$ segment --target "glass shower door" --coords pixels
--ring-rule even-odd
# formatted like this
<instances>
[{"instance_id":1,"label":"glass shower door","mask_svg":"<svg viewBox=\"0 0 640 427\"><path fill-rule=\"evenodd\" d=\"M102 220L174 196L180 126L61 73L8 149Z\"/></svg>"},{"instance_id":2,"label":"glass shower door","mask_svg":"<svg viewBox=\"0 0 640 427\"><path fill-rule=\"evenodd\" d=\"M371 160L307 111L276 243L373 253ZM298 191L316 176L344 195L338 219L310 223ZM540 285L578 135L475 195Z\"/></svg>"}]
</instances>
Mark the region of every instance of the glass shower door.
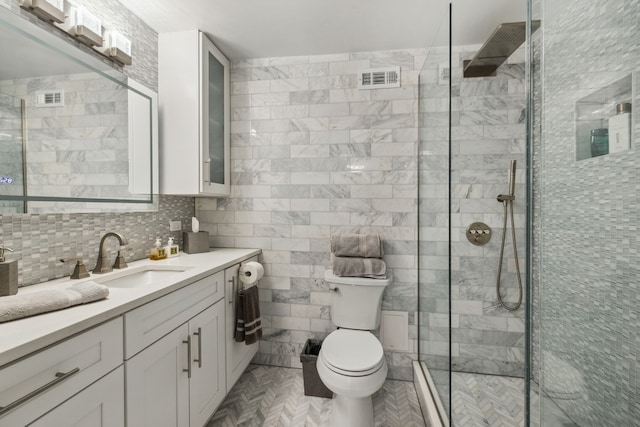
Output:
<instances>
[{"instance_id":1,"label":"glass shower door","mask_svg":"<svg viewBox=\"0 0 640 427\"><path fill-rule=\"evenodd\" d=\"M450 6L443 18L438 32L428 53L419 75L419 84L418 221L418 284L419 360L441 418L446 426L450 417L451 366L450 361L451 348L450 329L450 211L450 162L451 158L450 131L451 94L450 77L451 63Z\"/></svg>"}]
</instances>

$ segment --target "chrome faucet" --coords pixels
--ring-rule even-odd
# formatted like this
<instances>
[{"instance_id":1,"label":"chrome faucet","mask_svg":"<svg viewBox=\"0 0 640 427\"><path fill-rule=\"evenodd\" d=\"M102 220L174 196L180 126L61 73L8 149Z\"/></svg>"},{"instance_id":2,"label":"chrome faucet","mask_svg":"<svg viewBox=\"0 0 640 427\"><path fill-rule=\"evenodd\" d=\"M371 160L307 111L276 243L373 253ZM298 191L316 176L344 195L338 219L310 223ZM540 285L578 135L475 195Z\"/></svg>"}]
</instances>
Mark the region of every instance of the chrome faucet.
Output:
<instances>
[{"instance_id":1,"label":"chrome faucet","mask_svg":"<svg viewBox=\"0 0 640 427\"><path fill-rule=\"evenodd\" d=\"M128 244L128 242L125 236L119 233L113 232L108 232L103 235L100 242L98 258L95 268L91 271L96 274L99 274L111 272L114 268L119 269L126 268L127 265L121 253L121 248L119 248L113 267L108 265L108 260L106 256L106 247L105 242L108 237L115 237L118 239L120 246L124 246Z\"/></svg>"}]
</instances>

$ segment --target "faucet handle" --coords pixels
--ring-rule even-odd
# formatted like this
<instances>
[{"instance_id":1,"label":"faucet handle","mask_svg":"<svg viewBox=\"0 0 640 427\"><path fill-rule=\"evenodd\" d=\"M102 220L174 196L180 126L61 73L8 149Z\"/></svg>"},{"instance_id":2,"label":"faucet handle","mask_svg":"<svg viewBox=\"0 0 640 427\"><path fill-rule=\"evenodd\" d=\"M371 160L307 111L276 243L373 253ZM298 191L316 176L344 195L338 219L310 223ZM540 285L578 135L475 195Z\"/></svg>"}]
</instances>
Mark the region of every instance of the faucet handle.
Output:
<instances>
[{"instance_id":1,"label":"faucet handle","mask_svg":"<svg viewBox=\"0 0 640 427\"><path fill-rule=\"evenodd\" d=\"M13 252L15 251L11 248L4 246L0 245L0 262L4 262L5 260L4 252L5 250L8 251Z\"/></svg>"},{"instance_id":2,"label":"faucet handle","mask_svg":"<svg viewBox=\"0 0 640 427\"><path fill-rule=\"evenodd\" d=\"M76 262L75 268L74 268L73 272L70 277L72 279L80 279L90 277L90 275L87 270L83 262L83 258L67 258L59 260L64 263Z\"/></svg>"}]
</instances>

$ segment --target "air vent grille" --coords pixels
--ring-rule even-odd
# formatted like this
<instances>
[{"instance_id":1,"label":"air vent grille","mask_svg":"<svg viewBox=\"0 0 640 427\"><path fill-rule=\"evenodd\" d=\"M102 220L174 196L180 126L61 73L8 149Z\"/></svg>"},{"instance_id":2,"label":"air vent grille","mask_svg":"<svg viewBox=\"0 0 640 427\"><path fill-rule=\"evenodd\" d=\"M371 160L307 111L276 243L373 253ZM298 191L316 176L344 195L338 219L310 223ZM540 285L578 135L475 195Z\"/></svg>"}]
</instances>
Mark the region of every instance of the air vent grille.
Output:
<instances>
[{"instance_id":1,"label":"air vent grille","mask_svg":"<svg viewBox=\"0 0 640 427\"><path fill-rule=\"evenodd\" d=\"M358 81L360 89L370 89L393 88L400 87L400 67L391 67L393 68L377 69L372 69L360 71Z\"/></svg>"},{"instance_id":2,"label":"air vent grille","mask_svg":"<svg viewBox=\"0 0 640 427\"><path fill-rule=\"evenodd\" d=\"M54 90L52 91L43 91L37 92L36 97L36 107L53 107L64 106L64 91L60 90Z\"/></svg>"}]
</instances>

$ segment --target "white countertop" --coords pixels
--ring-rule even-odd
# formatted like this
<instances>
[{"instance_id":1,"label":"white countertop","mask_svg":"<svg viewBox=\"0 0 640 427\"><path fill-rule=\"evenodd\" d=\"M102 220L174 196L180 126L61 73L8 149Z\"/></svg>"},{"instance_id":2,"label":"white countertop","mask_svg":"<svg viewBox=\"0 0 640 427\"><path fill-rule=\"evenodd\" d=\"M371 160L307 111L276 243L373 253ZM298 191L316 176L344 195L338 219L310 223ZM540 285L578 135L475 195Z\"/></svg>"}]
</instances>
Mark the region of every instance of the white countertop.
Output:
<instances>
[{"instance_id":1,"label":"white countertop","mask_svg":"<svg viewBox=\"0 0 640 427\"><path fill-rule=\"evenodd\" d=\"M184 271L180 271L154 283L133 288L120 288L110 287L109 298L87 304L16 320L0 324L0 367L29 354L124 313L194 282L200 279L245 260L260 253L259 249L221 249L212 249L209 253L187 254L181 252L180 256L159 261L141 260L129 263L128 269L146 265L189 267ZM35 285L19 288L19 294L48 289L63 289L86 280L103 281L112 275L123 274L127 269L99 275L91 274L90 279L72 280L67 277Z\"/></svg>"}]
</instances>

